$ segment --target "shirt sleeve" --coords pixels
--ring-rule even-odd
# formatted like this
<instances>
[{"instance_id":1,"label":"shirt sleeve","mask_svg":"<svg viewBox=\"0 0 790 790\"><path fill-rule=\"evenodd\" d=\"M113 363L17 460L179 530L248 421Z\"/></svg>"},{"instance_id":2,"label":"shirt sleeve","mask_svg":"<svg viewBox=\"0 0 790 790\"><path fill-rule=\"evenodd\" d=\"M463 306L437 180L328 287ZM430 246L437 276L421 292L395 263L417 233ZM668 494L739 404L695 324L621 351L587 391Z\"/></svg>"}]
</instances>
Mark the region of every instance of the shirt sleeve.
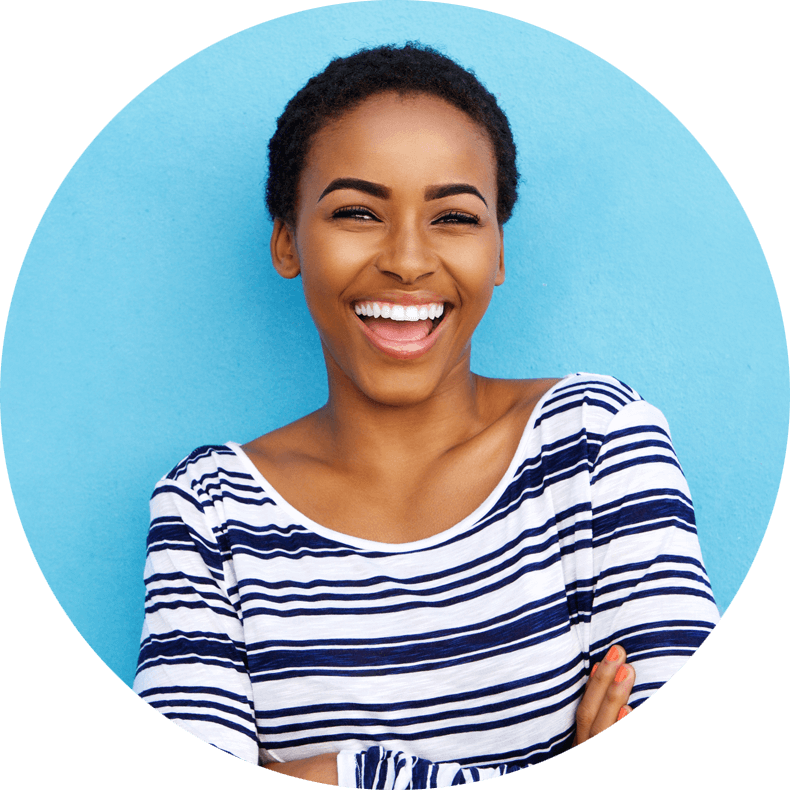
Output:
<instances>
[{"instance_id":1,"label":"shirt sleeve","mask_svg":"<svg viewBox=\"0 0 790 790\"><path fill-rule=\"evenodd\" d=\"M667 422L659 410L640 399L626 405L611 419L589 469L591 517L575 540L585 543L592 537L592 550L573 552L582 559L577 578L578 629L590 663L600 661L612 644L622 644L637 675L629 703L635 708L661 686L687 661L718 621L719 615L703 563L688 486L672 444ZM338 758L339 786L353 788L436 788L493 778L522 768L513 762L484 768L464 767L457 763L434 763L416 756L375 746L363 752L342 751Z\"/></svg>"},{"instance_id":2,"label":"shirt sleeve","mask_svg":"<svg viewBox=\"0 0 790 790\"><path fill-rule=\"evenodd\" d=\"M151 499L151 525L148 538L145 578L146 593L144 625L134 690L159 711L205 741L244 760L258 763L259 751L252 694L232 565L223 561L220 532L211 524L212 503L205 493L198 493L172 479L164 478L157 486Z\"/></svg>"},{"instance_id":3,"label":"shirt sleeve","mask_svg":"<svg viewBox=\"0 0 790 790\"><path fill-rule=\"evenodd\" d=\"M380 746L373 746L364 751L356 752L349 750L340 752L338 756L338 786L348 788L377 788L381 790L417 790L421 788L439 788L496 778L521 769L520 765L511 763L482 768L472 767L462 767L459 763L451 762L436 763L401 751L388 750Z\"/></svg>"},{"instance_id":4,"label":"shirt sleeve","mask_svg":"<svg viewBox=\"0 0 790 790\"><path fill-rule=\"evenodd\" d=\"M720 618L702 559L689 488L673 447L667 423L660 411L641 399L625 406L611 421L592 466L590 480L592 512L592 571L587 610L584 614L588 651L591 664L601 660L611 645L621 644L637 674L629 704L635 708L675 674L697 649Z\"/></svg>"},{"instance_id":5,"label":"shirt sleeve","mask_svg":"<svg viewBox=\"0 0 790 790\"><path fill-rule=\"evenodd\" d=\"M212 503L177 481L165 478L157 485L151 500L151 517L145 571L145 616L134 691L159 711L201 739L248 762L260 762L251 681L247 671L245 644L236 601L232 564L224 562L220 531L212 527ZM517 768L507 765L490 768L462 768L458 763L436 763L404 753L373 746L365 751L342 751L337 758L340 787L422 788L440 787L500 776Z\"/></svg>"}]
</instances>

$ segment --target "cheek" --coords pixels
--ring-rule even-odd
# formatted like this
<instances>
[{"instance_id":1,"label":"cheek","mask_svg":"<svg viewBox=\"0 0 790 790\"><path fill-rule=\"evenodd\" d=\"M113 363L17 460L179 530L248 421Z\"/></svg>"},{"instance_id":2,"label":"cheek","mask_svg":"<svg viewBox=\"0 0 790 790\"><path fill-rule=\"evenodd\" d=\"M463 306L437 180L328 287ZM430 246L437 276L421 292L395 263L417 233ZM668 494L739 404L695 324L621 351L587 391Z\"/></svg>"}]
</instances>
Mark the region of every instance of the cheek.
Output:
<instances>
[{"instance_id":1,"label":"cheek","mask_svg":"<svg viewBox=\"0 0 790 790\"><path fill-rule=\"evenodd\" d=\"M299 253L303 286L308 298L323 302L342 302L345 296L374 255L369 239L363 234L334 234L329 232L305 237L305 243L299 246Z\"/></svg>"},{"instance_id":2,"label":"cheek","mask_svg":"<svg viewBox=\"0 0 790 790\"><path fill-rule=\"evenodd\" d=\"M345 305L344 296L347 292L350 280L347 267L342 264L342 251L334 251L340 254L340 260L336 257L330 259L325 256L316 255L314 250L307 248L300 257L302 286L306 302L314 323L322 339L328 340L334 328L342 323Z\"/></svg>"},{"instance_id":3,"label":"cheek","mask_svg":"<svg viewBox=\"0 0 790 790\"><path fill-rule=\"evenodd\" d=\"M500 250L499 245L485 244L471 246L466 245L457 249L454 255L447 257L448 264L452 269L452 275L461 288L467 299L471 301L483 301L487 304L497 280L500 270Z\"/></svg>"}]
</instances>

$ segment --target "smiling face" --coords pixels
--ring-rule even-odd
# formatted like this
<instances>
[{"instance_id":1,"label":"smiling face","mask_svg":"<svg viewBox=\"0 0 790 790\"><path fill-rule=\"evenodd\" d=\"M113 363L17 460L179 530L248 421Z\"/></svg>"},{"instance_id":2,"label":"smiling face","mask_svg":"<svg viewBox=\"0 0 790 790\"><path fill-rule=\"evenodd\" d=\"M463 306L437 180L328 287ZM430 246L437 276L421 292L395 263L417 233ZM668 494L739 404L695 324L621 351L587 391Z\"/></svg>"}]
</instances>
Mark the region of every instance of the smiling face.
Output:
<instances>
[{"instance_id":1,"label":"smiling face","mask_svg":"<svg viewBox=\"0 0 790 790\"><path fill-rule=\"evenodd\" d=\"M502 234L497 218L496 163L487 135L464 113L434 96L384 94L372 97L315 135L299 185L296 226L292 229L276 220L272 241L272 257L278 272L289 278L301 273L305 296L324 348L331 383L351 383L374 401L395 406L421 402L469 374L470 337L488 306L494 286L504 281Z\"/></svg>"}]
</instances>

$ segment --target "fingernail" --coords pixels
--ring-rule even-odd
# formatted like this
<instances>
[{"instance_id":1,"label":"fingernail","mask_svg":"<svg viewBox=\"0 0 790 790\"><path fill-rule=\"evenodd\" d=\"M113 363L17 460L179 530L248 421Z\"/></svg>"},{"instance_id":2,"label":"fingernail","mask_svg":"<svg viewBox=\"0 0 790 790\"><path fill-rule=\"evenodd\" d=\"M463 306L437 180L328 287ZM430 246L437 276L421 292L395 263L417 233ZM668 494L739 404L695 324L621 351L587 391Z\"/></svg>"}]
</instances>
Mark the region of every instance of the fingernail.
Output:
<instances>
[{"instance_id":1,"label":"fingernail","mask_svg":"<svg viewBox=\"0 0 790 790\"><path fill-rule=\"evenodd\" d=\"M620 683L624 681L629 676L629 672L625 664L619 667L616 674L614 678L614 683Z\"/></svg>"},{"instance_id":2,"label":"fingernail","mask_svg":"<svg viewBox=\"0 0 790 790\"><path fill-rule=\"evenodd\" d=\"M594 664L590 672L590 677L592 677L595 673L599 665L597 662L596 664Z\"/></svg>"},{"instance_id":3,"label":"fingernail","mask_svg":"<svg viewBox=\"0 0 790 790\"><path fill-rule=\"evenodd\" d=\"M617 717L617 721L618 721L625 717L629 712L628 708L624 707L622 707L619 712Z\"/></svg>"},{"instance_id":4,"label":"fingernail","mask_svg":"<svg viewBox=\"0 0 790 790\"><path fill-rule=\"evenodd\" d=\"M605 660L611 662L615 662L619 657L619 650L617 646L612 646L606 655Z\"/></svg>"}]
</instances>

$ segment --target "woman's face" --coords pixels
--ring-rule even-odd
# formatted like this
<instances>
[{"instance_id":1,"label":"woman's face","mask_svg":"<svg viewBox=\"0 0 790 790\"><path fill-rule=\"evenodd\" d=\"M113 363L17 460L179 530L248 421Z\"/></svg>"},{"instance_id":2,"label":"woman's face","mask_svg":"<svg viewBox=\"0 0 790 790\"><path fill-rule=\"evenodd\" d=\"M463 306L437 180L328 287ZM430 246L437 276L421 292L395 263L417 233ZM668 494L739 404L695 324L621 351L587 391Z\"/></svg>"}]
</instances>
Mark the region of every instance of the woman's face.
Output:
<instances>
[{"instance_id":1,"label":"woman's face","mask_svg":"<svg viewBox=\"0 0 790 790\"><path fill-rule=\"evenodd\" d=\"M301 273L308 306L321 338L331 381L351 383L374 401L395 406L421 402L468 376L471 336L489 304L494 286L504 280L502 236L497 219L496 162L486 134L466 114L434 96L384 94L371 98L316 134L300 181L295 229L276 221L271 248L276 268L286 277Z\"/></svg>"}]
</instances>

